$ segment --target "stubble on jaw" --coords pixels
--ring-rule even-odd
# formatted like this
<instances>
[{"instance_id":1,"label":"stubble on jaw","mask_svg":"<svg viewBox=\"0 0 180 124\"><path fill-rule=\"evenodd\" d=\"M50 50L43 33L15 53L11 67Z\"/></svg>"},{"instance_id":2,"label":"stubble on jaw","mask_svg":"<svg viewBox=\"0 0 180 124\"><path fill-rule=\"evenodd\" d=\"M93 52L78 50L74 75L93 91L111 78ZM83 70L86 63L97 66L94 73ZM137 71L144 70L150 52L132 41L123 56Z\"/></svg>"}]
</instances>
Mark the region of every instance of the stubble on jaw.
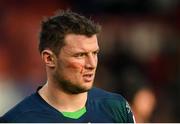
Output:
<instances>
[{"instance_id":1,"label":"stubble on jaw","mask_svg":"<svg viewBox=\"0 0 180 124\"><path fill-rule=\"evenodd\" d=\"M80 86L78 82L73 82L67 79L64 79L66 78L62 76L62 75L58 70L60 69L58 64L57 70L54 73L53 78L55 81L59 89L65 92L65 93L72 94L76 94L83 93L88 91L92 88L93 84L92 85L90 88L87 88ZM79 63L73 62L69 63L69 65L68 63L67 68L79 70L80 75L84 74L83 73L83 65Z\"/></svg>"}]
</instances>

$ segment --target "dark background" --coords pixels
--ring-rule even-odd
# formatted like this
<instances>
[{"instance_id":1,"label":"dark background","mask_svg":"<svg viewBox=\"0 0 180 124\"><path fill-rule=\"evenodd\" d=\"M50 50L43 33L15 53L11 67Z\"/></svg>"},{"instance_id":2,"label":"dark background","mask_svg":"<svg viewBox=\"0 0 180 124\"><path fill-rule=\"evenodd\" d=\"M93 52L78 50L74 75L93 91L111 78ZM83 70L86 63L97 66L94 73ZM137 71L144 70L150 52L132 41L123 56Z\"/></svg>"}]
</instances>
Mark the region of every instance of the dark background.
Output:
<instances>
[{"instance_id":1,"label":"dark background","mask_svg":"<svg viewBox=\"0 0 180 124\"><path fill-rule=\"evenodd\" d=\"M150 88L155 99L155 105L153 108L152 113L147 122L180 122L180 66L180 0L88 0L16 0L0 0L0 116L9 109L21 99L35 91L38 86L45 83L46 79L45 72L38 49L38 36L41 20L46 16L54 15L54 12L60 9L70 9L91 18L102 25L102 32L99 37L99 43L101 50L99 57L99 64L96 79L96 86L115 92L122 94L129 102L132 106L136 94L141 88L146 87ZM142 105L148 104L145 101Z\"/></svg>"}]
</instances>

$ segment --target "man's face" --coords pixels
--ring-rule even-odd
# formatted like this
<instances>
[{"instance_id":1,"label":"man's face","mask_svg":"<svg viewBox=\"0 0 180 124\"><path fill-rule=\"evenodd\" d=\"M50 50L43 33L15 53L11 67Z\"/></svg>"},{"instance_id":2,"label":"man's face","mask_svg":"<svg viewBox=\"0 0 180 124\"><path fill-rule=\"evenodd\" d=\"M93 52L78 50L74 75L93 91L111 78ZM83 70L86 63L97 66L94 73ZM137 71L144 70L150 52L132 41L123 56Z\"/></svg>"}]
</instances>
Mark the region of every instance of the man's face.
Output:
<instances>
[{"instance_id":1,"label":"man's face","mask_svg":"<svg viewBox=\"0 0 180 124\"><path fill-rule=\"evenodd\" d=\"M66 92L73 94L75 94L85 92L92 88L96 69L98 60L97 55L99 48L97 38L97 36L95 35L88 37L84 35L68 34L65 38L65 45L62 47L58 56L57 62L57 66L54 77L58 82L59 86Z\"/></svg>"}]
</instances>

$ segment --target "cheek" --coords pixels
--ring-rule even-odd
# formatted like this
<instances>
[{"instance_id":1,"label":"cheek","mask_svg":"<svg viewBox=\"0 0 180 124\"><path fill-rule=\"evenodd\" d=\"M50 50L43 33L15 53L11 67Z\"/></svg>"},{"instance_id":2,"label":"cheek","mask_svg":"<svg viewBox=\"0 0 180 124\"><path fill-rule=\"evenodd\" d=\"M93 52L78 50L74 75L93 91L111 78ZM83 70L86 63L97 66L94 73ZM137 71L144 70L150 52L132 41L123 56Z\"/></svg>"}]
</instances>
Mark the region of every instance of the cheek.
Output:
<instances>
[{"instance_id":1,"label":"cheek","mask_svg":"<svg viewBox=\"0 0 180 124\"><path fill-rule=\"evenodd\" d=\"M68 63L67 67L70 69L72 69L80 71L81 75L83 71L83 66L84 68L83 64L75 62L70 62L72 63Z\"/></svg>"}]
</instances>

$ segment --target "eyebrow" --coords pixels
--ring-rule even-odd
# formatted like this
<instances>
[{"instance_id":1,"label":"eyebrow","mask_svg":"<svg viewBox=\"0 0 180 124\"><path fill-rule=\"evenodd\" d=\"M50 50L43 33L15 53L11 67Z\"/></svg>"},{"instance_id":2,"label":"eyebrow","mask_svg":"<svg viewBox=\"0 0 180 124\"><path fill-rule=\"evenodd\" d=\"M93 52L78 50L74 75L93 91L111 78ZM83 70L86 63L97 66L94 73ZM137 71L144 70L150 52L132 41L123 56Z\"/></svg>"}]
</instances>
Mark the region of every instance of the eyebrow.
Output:
<instances>
[{"instance_id":1,"label":"eyebrow","mask_svg":"<svg viewBox=\"0 0 180 124\"><path fill-rule=\"evenodd\" d=\"M79 49L75 52L86 53L90 51L88 51L83 49ZM92 52L99 51L101 50L98 48L96 50L92 50Z\"/></svg>"},{"instance_id":2,"label":"eyebrow","mask_svg":"<svg viewBox=\"0 0 180 124\"><path fill-rule=\"evenodd\" d=\"M97 50L94 51L98 51L99 53L100 49L99 47Z\"/></svg>"}]
</instances>

